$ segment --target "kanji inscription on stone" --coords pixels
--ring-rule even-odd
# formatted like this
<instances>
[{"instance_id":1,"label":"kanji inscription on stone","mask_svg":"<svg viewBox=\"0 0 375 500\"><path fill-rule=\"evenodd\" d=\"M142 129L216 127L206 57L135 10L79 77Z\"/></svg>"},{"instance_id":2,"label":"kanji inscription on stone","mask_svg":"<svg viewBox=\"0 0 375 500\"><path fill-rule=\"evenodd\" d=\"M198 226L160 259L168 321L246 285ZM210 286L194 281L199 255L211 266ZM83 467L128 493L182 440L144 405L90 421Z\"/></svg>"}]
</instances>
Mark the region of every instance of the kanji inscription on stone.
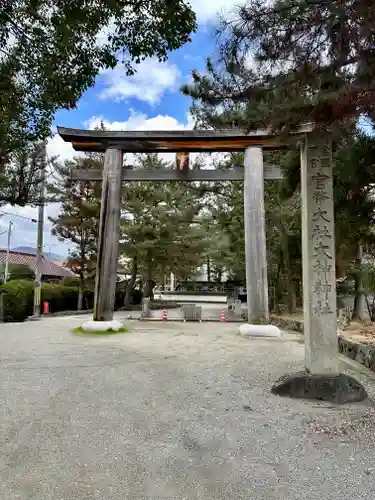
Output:
<instances>
[{"instance_id":1,"label":"kanji inscription on stone","mask_svg":"<svg viewBox=\"0 0 375 500\"><path fill-rule=\"evenodd\" d=\"M310 150L308 155L311 187L311 199L313 204L311 234L313 249L312 257L313 261L313 313L319 316L332 313L329 297L332 290L331 276L333 257L333 251L332 247L333 239L333 220L331 220L331 212L328 205L331 201L329 194L330 183L332 182L331 173L327 168L330 164L329 149L320 149L315 147Z\"/></svg>"}]
</instances>

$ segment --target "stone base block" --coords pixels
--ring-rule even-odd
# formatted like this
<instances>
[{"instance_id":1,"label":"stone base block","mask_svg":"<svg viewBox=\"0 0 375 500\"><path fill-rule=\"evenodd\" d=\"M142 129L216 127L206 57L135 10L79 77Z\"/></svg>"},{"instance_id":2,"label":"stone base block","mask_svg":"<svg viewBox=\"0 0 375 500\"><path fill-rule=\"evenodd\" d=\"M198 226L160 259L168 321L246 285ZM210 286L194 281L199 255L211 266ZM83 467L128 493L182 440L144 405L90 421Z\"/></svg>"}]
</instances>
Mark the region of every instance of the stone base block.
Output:
<instances>
[{"instance_id":1,"label":"stone base block","mask_svg":"<svg viewBox=\"0 0 375 500\"><path fill-rule=\"evenodd\" d=\"M299 398L326 401L339 404L362 401L367 398L367 394L363 386L357 380L350 376L345 374L341 374L332 376L326 375L314 375L303 372L287 375L280 378L274 385L271 390L273 394L295 398Z\"/></svg>"},{"instance_id":2,"label":"stone base block","mask_svg":"<svg viewBox=\"0 0 375 500\"><path fill-rule=\"evenodd\" d=\"M83 331L90 332L95 332L118 331L123 328L123 327L122 323L116 320L106 321L99 321L89 320L84 323L81 327Z\"/></svg>"},{"instance_id":3,"label":"stone base block","mask_svg":"<svg viewBox=\"0 0 375 500\"><path fill-rule=\"evenodd\" d=\"M249 337L280 337L281 333L280 329L276 326L272 325L264 325L248 324L244 324L239 327L239 331L240 335L246 338Z\"/></svg>"}]
</instances>

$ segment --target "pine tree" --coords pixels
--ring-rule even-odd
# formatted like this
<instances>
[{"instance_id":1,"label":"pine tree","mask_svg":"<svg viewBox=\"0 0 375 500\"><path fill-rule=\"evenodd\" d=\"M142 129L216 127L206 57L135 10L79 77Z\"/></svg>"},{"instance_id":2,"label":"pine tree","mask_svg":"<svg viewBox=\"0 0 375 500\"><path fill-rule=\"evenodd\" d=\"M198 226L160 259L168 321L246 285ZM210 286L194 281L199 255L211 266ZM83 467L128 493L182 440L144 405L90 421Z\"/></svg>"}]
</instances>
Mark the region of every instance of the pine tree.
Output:
<instances>
[{"instance_id":1,"label":"pine tree","mask_svg":"<svg viewBox=\"0 0 375 500\"><path fill-rule=\"evenodd\" d=\"M219 62L214 64L208 60L206 74L193 73L194 84L183 87L184 92L194 98L197 103L195 111L204 121L208 119L218 124L234 125L250 129L272 127L276 132L292 130L299 127L301 123L312 122L320 129L353 128L358 117L365 117L374 122L375 85L375 3L367 0L324 1L296 0L278 0L272 3L261 0L250 0L246 5L237 9L235 18L223 19L219 31Z\"/></svg>"},{"instance_id":2,"label":"pine tree","mask_svg":"<svg viewBox=\"0 0 375 500\"><path fill-rule=\"evenodd\" d=\"M194 222L201 209L201 203L196 193L181 183L163 182L133 182L124 186L123 193L123 214L121 228L122 234L121 253L133 262L133 271L135 263L146 284L145 291L145 296L152 297L152 291L156 282L163 283L164 277L167 273L173 272L177 278L185 279L194 272L202 261L206 241L200 225ZM135 168L157 169L173 168L170 164L166 163L156 154L139 155ZM134 279L130 285L134 286Z\"/></svg>"},{"instance_id":3,"label":"pine tree","mask_svg":"<svg viewBox=\"0 0 375 500\"><path fill-rule=\"evenodd\" d=\"M89 169L103 168L103 159L101 155L87 155L67 162L63 165L57 166L58 182L49 186L51 201L60 202L60 211L57 217L49 217L53 225L52 233L61 241L68 242L72 244L69 254L67 265L76 274L80 277L80 287L81 293L86 285L92 282L95 275L97 251L98 227L99 223L101 183L90 181L71 181L70 174L72 168ZM82 309L82 292L78 307Z\"/></svg>"}]
</instances>

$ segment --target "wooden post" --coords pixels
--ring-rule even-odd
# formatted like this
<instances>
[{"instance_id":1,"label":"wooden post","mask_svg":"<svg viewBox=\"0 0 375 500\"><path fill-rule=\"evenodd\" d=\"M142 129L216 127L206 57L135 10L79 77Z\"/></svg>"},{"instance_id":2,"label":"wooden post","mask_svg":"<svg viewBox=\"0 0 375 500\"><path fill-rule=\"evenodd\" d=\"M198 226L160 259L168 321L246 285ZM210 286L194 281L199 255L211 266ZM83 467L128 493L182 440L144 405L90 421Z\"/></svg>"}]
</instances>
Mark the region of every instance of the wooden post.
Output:
<instances>
[{"instance_id":1,"label":"wooden post","mask_svg":"<svg viewBox=\"0 0 375 500\"><path fill-rule=\"evenodd\" d=\"M105 154L102 187L98 247L97 268L95 288L95 293L94 312L93 317L94 321L111 321L113 316L117 276L117 267L120 231L121 176L122 170L123 155L121 150L114 148L108 148Z\"/></svg>"},{"instance_id":2,"label":"wooden post","mask_svg":"<svg viewBox=\"0 0 375 500\"><path fill-rule=\"evenodd\" d=\"M335 260L334 221L332 175L332 159L331 148L329 144L317 145L309 144L307 137L301 152L301 182L303 281L305 356L305 364L307 373L322 375L337 375L339 371L337 336Z\"/></svg>"},{"instance_id":3,"label":"wooden post","mask_svg":"<svg viewBox=\"0 0 375 500\"><path fill-rule=\"evenodd\" d=\"M264 182L263 159L262 149L257 147L251 147L246 150L245 155L244 205L245 250L246 275L247 297L248 322L261 320L268 324L269 320L268 288L267 267L265 225L264 190Z\"/></svg>"}]
</instances>

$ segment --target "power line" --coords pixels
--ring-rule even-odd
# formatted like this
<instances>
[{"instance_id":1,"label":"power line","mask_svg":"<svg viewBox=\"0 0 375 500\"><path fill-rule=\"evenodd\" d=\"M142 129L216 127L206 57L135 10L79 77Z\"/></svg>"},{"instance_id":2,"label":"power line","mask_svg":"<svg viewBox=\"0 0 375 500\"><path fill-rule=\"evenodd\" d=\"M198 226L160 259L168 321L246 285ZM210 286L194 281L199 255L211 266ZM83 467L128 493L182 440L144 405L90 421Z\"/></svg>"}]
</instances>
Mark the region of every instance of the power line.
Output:
<instances>
[{"instance_id":1,"label":"power line","mask_svg":"<svg viewBox=\"0 0 375 500\"><path fill-rule=\"evenodd\" d=\"M31 221L35 223L37 222L37 219L21 215L6 211L2 210L0 210L0 213L3 214L9 215L20 218L26 219Z\"/></svg>"}]
</instances>

